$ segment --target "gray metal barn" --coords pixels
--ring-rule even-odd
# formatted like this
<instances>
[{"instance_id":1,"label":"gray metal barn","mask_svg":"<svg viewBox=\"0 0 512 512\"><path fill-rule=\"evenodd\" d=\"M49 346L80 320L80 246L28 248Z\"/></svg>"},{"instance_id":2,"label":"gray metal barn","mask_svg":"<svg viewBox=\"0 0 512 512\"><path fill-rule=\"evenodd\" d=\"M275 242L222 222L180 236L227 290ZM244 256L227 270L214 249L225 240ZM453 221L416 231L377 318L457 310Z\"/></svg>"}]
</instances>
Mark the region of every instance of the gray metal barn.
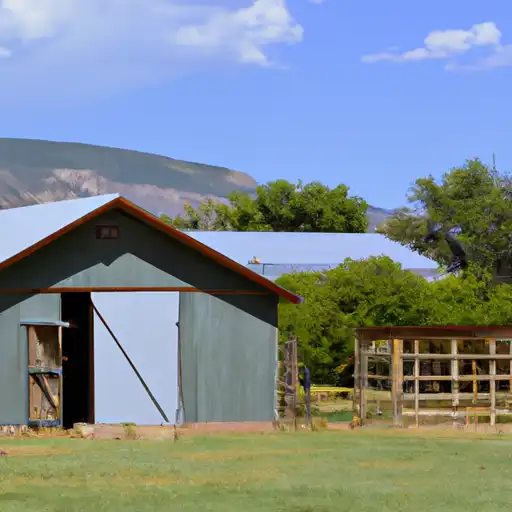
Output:
<instances>
[{"instance_id":1,"label":"gray metal barn","mask_svg":"<svg viewBox=\"0 0 512 512\"><path fill-rule=\"evenodd\" d=\"M0 211L0 425L61 425L68 427L77 422L105 422L135 421L140 424L161 423L164 416L174 424L176 411L179 422L236 421L273 421L276 408L277 334L278 300L299 303L300 299L262 276L168 225L121 197L114 195L75 200ZM117 344L116 338L156 399L156 408Z\"/></svg>"}]
</instances>

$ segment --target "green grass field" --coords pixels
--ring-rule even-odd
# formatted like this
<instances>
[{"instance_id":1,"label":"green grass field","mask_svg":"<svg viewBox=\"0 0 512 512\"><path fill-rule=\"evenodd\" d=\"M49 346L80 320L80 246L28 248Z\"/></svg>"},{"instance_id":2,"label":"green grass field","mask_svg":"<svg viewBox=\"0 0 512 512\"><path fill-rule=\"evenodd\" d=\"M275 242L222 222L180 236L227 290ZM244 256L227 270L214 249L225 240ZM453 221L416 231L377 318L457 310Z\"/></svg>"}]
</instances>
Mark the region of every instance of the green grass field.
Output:
<instances>
[{"instance_id":1,"label":"green grass field","mask_svg":"<svg viewBox=\"0 0 512 512\"><path fill-rule=\"evenodd\" d=\"M358 431L321 432L288 434L185 437L176 442L160 441L94 441L63 439L0 440L0 447L10 454L0 458L0 512L45 511L126 511L266 511L322 512L331 511L419 512L426 511L490 511L509 510L512 502L512 438L495 435L420 433L382 429L362 429Z\"/></svg>"}]
</instances>

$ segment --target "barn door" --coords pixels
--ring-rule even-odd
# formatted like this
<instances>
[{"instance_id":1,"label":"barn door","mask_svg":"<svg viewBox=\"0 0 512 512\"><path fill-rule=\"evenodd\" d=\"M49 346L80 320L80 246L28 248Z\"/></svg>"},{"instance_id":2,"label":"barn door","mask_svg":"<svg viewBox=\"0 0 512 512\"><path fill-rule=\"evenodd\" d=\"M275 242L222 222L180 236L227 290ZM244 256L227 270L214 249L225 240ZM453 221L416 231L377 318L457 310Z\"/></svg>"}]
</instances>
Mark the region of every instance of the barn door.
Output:
<instances>
[{"instance_id":1,"label":"barn door","mask_svg":"<svg viewBox=\"0 0 512 512\"><path fill-rule=\"evenodd\" d=\"M139 425L151 425L160 424L164 422L161 414L109 331L109 328L141 376L154 397L171 422L175 417L177 405L177 347L178 293L166 292L92 292L92 301L107 325L108 329L96 313L94 317L95 416L98 423L114 423L133 422Z\"/></svg>"},{"instance_id":2,"label":"barn door","mask_svg":"<svg viewBox=\"0 0 512 512\"><path fill-rule=\"evenodd\" d=\"M28 364L29 386L28 392L29 424L41 426L59 426L61 422L62 370L62 345L61 341L62 327L50 325L25 325L28 347Z\"/></svg>"}]
</instances>

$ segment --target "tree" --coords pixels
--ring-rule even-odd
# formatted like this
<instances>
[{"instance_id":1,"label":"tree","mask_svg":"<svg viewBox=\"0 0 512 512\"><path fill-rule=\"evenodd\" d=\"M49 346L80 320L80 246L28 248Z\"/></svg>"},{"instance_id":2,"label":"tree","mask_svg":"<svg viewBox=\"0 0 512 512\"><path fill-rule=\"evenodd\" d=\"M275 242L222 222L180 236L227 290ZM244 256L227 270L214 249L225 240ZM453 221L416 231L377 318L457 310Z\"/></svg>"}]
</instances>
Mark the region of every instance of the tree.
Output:
<instances>
[{"instance_id":1,"label":"tree","mask_svg":"<svg viewBox=\"0 0 512 512\"><path fill-rule=\"evenodd\" d=\"M440 280L428 284L429 289L431 306L428 314L424 320L424 325L488 325L489 299L493 291L490 285L491 277L488 273L465 272L460 278L452 274Z\"/></svg>"},{"instance_id":2,"label":"tree","mask_svg":"<svg viewBox=\"0 0 512 512\"><path fill-rule=\"evenodd\" d=\"M202 230L306 232L341 232L354 233L365 232L369 224L366 214L368 207L367 203L359 197L348 195L349 189L343 184L332 189L315 181L304 186L300 182L294 185L285 180L277 180L258 187L254 198L248 194L237 191L228 195L229 204L207 199L195 209L189 205L185 205L185 215L170 219L167 215L160 218L181 229Z\"/></svg>"},{"instance_id":3,"label":"tree","mask_svg":"<svg viewBox=\"0 0 512 512\"><path fill-rule=\"evenodd\" d=\"M324 273L298 273L281 276L276 283L302 296L305 301L300 305L280 304L279 325L282 342L291 333L298 337L299 348L299 358L311 369L313 381L318 384L340 384L342 377L336 370L341 364L348 363L353 355L354 328L368 326L431 325L510 325L512 321L512 286L508 284L492 285L492 274L484 271L478 274L472 271L466 272L459 276L451 275L439 281L429 282L423 278L403 269L388 257L373 257L366 260L355 261L348 259L340 266Z\"/></svg>"},{"instance_id":4,"label":"tree","mask_svg":"<svg viewBox=\"0 0 512 512\"><path fill-rule=\"evenodd\" d=\"M505 274L511 275L512 264L512 186L509 177L489 168L479 160L468 160L462 167L455 168L443 175L441 183L437 183L432 176L417 180L408 198L413 208L404 209L396 214L377 230L389 238L436 261L451 271L455 271L470 264L476 273L488 271L495 277Z\"/></svg>"},{"instance_id":5,"label":"tree","mask_svg":"<svg viewBox=\"0 0 512 512\"><path fill-rule=\"evenodd\" d=\"M161 215L160 219L169 224L179 229L188 230L215 231L216 230L229 230L229 206L219 202L217 202L210 198L206 198L195 210L188 202L184 206L185 211L183 216L178 215L173 220L165 214Z\"/></svg>"},{"instance_id":6,"label":"tree","mask_svg":"<svg viewBox=\"0 0 512 512\"><path fill-rule=\"evenodd\" d=\"M304 303L298 306L281 305L279 323L281 334L291 332L298 337L301 359L311 370L314 381L318 383L336 383L335 368L352 356L354 339L353 328L360 326L383 325L420 325L426 322L431 314L433 296L425 279L402 269L400 265L387 257L373 257L366 260L356 261L348 259L341 265L324 273L289 274L278 279L278 284L304 297Z\"/></svg>"}]
</instances>

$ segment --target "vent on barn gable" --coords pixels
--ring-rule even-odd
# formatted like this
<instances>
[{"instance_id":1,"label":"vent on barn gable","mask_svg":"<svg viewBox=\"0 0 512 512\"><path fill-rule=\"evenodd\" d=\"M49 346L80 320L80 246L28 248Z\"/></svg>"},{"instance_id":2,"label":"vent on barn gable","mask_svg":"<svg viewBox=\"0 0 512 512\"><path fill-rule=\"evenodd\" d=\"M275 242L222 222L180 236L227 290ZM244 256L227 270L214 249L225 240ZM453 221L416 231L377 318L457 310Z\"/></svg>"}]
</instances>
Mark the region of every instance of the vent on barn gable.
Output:
<instances>
[{"instance_id":1,"label":"vent on barn gable","mask_svg":"<svg viewBox=\"0 0 512 512\"><path fill-rule=\"evenodd\" d=\"M96 228L96 239L115 239L119 238L119 227L115 225L97 225Z\"/></svg>"}]
</instances>

